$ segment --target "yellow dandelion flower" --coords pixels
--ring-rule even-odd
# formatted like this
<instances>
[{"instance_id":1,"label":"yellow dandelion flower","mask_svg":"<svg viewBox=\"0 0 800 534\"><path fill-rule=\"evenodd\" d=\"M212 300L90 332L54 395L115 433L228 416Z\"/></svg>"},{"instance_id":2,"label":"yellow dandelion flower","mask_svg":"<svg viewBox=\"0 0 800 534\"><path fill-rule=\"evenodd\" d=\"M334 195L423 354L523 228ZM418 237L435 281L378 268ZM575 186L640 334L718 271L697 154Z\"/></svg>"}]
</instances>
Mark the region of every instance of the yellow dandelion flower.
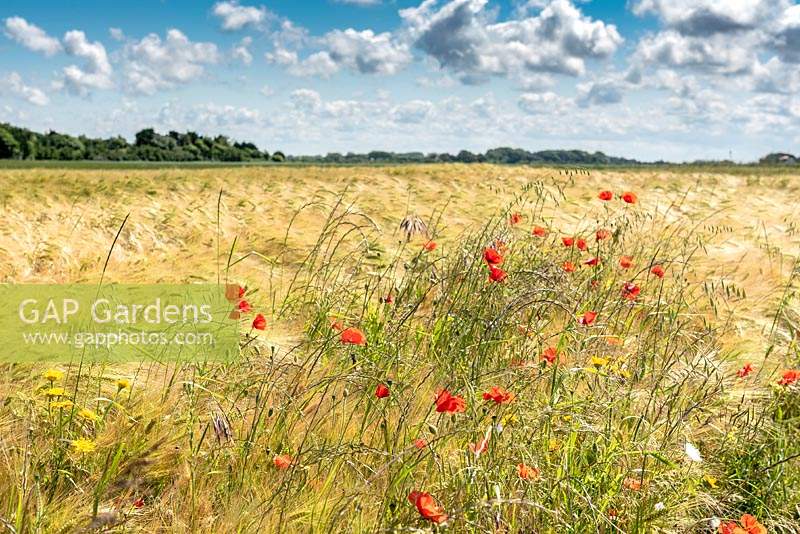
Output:
<instances>
[{"instance_id":1,"label":"yellow dandelion flower","mask_svg":"<svg viewBox=\"0 0 800 534\"><path fill-rule=\"evenodd\" d=\"M64 400L62 401L55 401L50 403L50 407L54 409L71 409L74 405L72 401L70 400Z\"/></svg>"},{"instance_id":2,"label":"yellow dandelion flower","mask_svg":"<svg viewBox=\"0 0 800 534\"><path fill-rule=\"evenodd\" d=\"M561 448L561 444L557 439L553 438L551 438L548 443L548 447L550 451L555 451Z\"/></svg>"},{"instance_id":3,"label":"yellow dandelion flower","mask_svg":"<svg viewBox=\"0 0 800 534\"><path fill-rule=\"evenodd\" d=\"M82 437L75 440L71 441L71 444L76 453L77 452L83 454L94 452L96 450L96 446L95 442Z\"/></svg>"},{"instance_id":4,"label":"yellow dandelion flower","mask_svg":"<svg viewBox=\"0 0 800 534\"><path fill-rule=\"evenodd\" d=\"M87 408L83 408L76 414L82 418L91 421L97 421L99 418L98 414L92 410Z\"/></svg>"},{"instance_id":5,"label":"yellow dandelion flower","mask_svg":"<svg viewBox=\"0 0 800 534\"><path fill-rule=\"evenodd\" d=\"M64 395L65 391L63 387L51 387L45 391L45 395L49 397L59 397Z\"/></svg>"},{"instance_id":6,"label":"yellow dandelion flower","mask_svg":"<svg viewBox=\"0 0 800 534\"><path fill-rule=\"evenodd\" d=\"M57 381L61 380L65 374L63 372L57 369L47 369L43 374L43 378L51 383Z\"/></svg>"},{"instance_id":7,"label":"yellow dandelion flower","mask_svg":"<svg viewBox=\"0 0 800 534\"><path fill-rule=\"evenodd\" d=\"M609 362L608 358L599 357L594 355L591 359L591 364L598 367L602 367L606 366Z\"/></svg>"},{"instance_id":8,"label":"yellow dandelion flower","mask_svg":"<svg viewBox=\"0 0 800 534\"><path fill-rule=\"evenodd\" d=\"M125 389L129 389L131 386L130 381L126 379L122 378L121 378L116 381L116 385L119 392Z\"/></svg>"},{"instance_id":9,"label":"yellow dandelion flower","mask_svg":"<svg viewBox=\"0 0 800 534\"><path fill-rule=\"evenodd\" d=\"M714 489L718 487L718 482L716 478L706 473L703 477L703 481L707 483L712 489Z\"/></svg>"}]
</instances>

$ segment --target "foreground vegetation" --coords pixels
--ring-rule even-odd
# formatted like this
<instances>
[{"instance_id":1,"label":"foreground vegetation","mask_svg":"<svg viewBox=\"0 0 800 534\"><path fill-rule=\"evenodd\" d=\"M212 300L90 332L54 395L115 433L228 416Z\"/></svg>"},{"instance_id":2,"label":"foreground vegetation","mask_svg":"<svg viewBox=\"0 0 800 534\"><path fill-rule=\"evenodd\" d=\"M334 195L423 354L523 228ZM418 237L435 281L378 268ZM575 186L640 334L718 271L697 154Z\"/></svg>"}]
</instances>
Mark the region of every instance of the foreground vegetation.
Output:
<instances>
[{"instance_id":1,"label":"foreground vegetation","mask_svg":"<svg viewBox=\"0 0 800 534\"><path fill-rule=\"evenodd\" d=\"M454 175L452 168L366 170L350 187L367 187L358 194L310 196L318 172L333 187L350 170L285 169L286 175L196 173L190 176L109 175L7 175L4 201L13 229L26 219L40 242L50 243L62 228L84 229L85 256L40 244L36 253L19 250L22 234L0 246L14 255L1 266L7 281L94 279L106 252L97 252L92 231L112 238L134 198L142 205L122 230L108 277L162 281L177 267L143 266L140 259L187 252L178 276L235 281L247 287L243 298L269 319L234 365L59 366L51 370L18 366L2 368L0 520L10 532L72 532L78 530L236 532L354 532L434 530L464 532L722 532L797 531L800 526L800 389L791 369L798 368L796 226L791 205L781 206L781 195L797 196L783 178L567 173L480 168L479 176ZM79 205L77 219L27 216L31 203L41 209ZM764 203L777 205L761 225L743 216ZM441 183L452 196L472 200L461 205L443 205ZM737 210L726 220L720 195L730 195ZM393 194L394 186L415 196L413 203ZM233 213L251 213L237 225ZM297 200L287 207L281 194Z\"/></svg>"}]
</instances>

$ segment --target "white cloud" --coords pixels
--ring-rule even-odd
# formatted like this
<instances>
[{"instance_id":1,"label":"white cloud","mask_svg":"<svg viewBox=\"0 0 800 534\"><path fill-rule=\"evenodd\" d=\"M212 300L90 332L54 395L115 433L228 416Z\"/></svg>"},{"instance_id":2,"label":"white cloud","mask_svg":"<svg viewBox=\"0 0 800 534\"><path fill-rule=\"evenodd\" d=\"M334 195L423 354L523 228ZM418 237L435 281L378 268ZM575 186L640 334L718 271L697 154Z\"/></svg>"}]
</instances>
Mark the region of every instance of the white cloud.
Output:
<instances>
[{"instance_id":1,"label":"white cloud","mask_svg":"<svg viewBox=\"0 0 800 534\"><path fill-rule=\"evenodd\" d=\"M270 97L274 95L275 94L275 90L271 87L268 85L263 85L259 91L259 93L266 97Z\"/></svg>"},{"instance_id":2,"label":"white cloud","mask_svg":"<svg viewBox=\"0 0 800 534\"><path fill-rule=\"evenodd\" d=\"M529 114L544 115L548 115L564 113L572 107L572 103L570 99L563 97L553 92L547 92L541 93L525 93L520 96L517 103L519 108Z\"/></svg>"},{"instance_id":3,"label":"white cloud","mask_svg":"<svg viewBox=\"0 0 800 534\"><path fill-rule=\"evenodd\" d=\"M84 59L86 64L83 68L73 65L68 66L63 69L64 83L70 91L83 95L87 93L89 89L108 89L112 87L113 83L111 79L112 69L105 47L98 41L89 42L83 31L74 30L66 33L63 40L67 54Z\"/></svg>"},{"instance_id":4,"label":"white cloud","mask_svg":"<svg viewBox=\"0 0 800 534\"><path fill-rule=\"evenodd\" d=\"M5 19L5 34L11 39L21 44L25 47L33 51L42 53L47 56L51 56L61 51L62 47L57 39L46 34L46 32L37 26L29 23L23 18L16 16Z\"/></svg>"},{"instance_id":5,"label":"white cloud","mask_svg":"<svg viewBox=\"0 0 800 534\"><path fill-rule=\"evenodd\" d=\"M115 27L111 27L109 30L109 34L112 39L116 41L121 42L125 40L125 36L123 30L119 28Z\"/></svg>"},{"instance_id":6,"label":"white cloud","mask_svg":"<svg viewBox=\"0 0 800 534\"><path fill-rule=\"evenodd\" d=\"M396 121L400 123L413 124L419 124L424 122L430 118L436 108L432 102L425 100L413 100L394 107L391 111L391 117Z\"/></svg>"},{"instance_id":7,"label":"white cloud","mask_svg":"<svg viewBox=\"0 0 800 534\"><path fill-rule=\"evenodd\" d=\"M200 77L205 73L205 66L219 62L220 55L216 45L209 42L193 42L178 29L169 29L163 41L157 34L150 34L138 41L127 44L124 51L126 61L125 74L130 88L134 93L153 94L159 90L172 88L179 84L184 84Z\"/></svg>"},{"instance_id":8,"label":"white cloud","mask_svg":"<svg viewBox=\"0 0 800 534\"><path fill-rule=\"evenodd\" d=\"M577 104L582 107L589 107L593 105L603 105L616 104L622 101L625 87L619 80L613 79L596 81L577 85L578 93Z\"/></svg>"},{"instance_id":9,"label":"white cloud","mask_svg":"<svg viewBox=\"0 0 800 534\"><path fill-rule=\"evenodd\" d=\"M754 29L760 27L777 13L781 12L791 3L787 0L640 0L633 5L633 12L638 15L655 14L669 27L685 35L704 36L717 33L727 33Z\"/></svg>"},{"instance_id":10,"label":"white cloud","mask_svg":"<svg viewBox=\"0 0 800 534\"><path fill-rule=\"evenodd\" d=\"M244 37L234 48L232 52L233 58L240 61L246 65L250 65L253 59L252 55L249 50L249 48L252 43L252 37Z\"/></svg>"},{"instance_id":11,"label":"white cloud","mask_svg":"<svg viewBox=\"0 0 800 534\"><path fill-rule=\"evenodd\" d=\"M214 15L221 19L221 26L223 30L230 31L240 30L247 26L257 26L264 22L267 17L267 10L262 6L256 7L248 6L244 6L235 1L223 1L215 4L212 11Z\"/></svg>"},{"instance_id":12,"label":"white cloud","mask_svg":"<svg viewBox=\"0 0 800 534\"><path fill-rule=\"evenodd\" d=\"M614 53L623 41L615 26L588 18L568 0L553 0L536 15L500 22L494 20L494 11L487 8L488 0L452 0L440 7L438 0L426 0L420 6L400 11L415 46L436 60L444 68L459 74L463 82L480 82L493 75L500 76L530 72L560 73L571 75L584 74L586 60L607 58Z\"/></svg>"},{"instance_id":13,"label":"white cloud","mask_svg":"<svg viewBox=\"0 0 800 534\"><path fill-rule=\"evenodd\" d=\"M292 103L295 108L305 111L317 111L321 106L322 101L321 96L318 92L310 89L298 89L291 93L290 98Z\"/></svg>"},{"instance_id":14,"label":"white cloud","mask_svg":"<svg viewBox=\"0 0 800 534\"><path fill-rule=\"evenodd\" d=\"M22 77L16 72L12 72L0 80L0 91L7 92L24 99L30 103L39 106L44 106L50 103L47 95L40 89L24 84Z\"/></svg>"},{"instance_id":15,"label":"white cloud","mask_svg":"<svg viewBox=\"0 0 800 534\"><path fill-rule=\"evenodd\" d=\"M715 34L703 37L686 36L672 29L642 38L639 42L633 59L648 64L655 64L673 67L687 67L712 71L724 74L747 72L756 58L756 43L747 35L741 35L734 38L725 34Z\"/></svg>"},{"instance_id":16,"label":"white cloud","mask_svg":"<svg viewBox=\"0 0 800 534\"><path fill-rule=\"evenodd\" d=\"M788 8L783 12L778 21L774 30L770 44L778 53L784 61L792 63L800 63L800 5L795 5Z\"/></svg>"},{"instance_id":17,"label":"white cloud","mask_svg":"<svg viewBox=\"0 0 800 534\"><path fill-rule=\"evenodd\" d=\"M395 74L411 62L412 58L408 45L393 40L392 35L387 32L376 34L371 30L357 31L350 28L343 31L335 30L328 33L322 39L332 60L338 65L343 66L353 71L368 74Z\"/></svg>"}]
</instances>

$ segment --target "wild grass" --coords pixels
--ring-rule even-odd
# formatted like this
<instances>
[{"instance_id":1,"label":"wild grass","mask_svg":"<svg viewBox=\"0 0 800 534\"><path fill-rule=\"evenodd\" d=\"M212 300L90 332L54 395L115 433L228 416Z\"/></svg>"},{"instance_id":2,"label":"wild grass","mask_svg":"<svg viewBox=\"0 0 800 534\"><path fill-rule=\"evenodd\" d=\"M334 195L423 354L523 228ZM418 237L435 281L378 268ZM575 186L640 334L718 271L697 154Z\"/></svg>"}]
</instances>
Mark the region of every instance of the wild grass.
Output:
<instances>
[{"instance_id":1,"label":"wild grass","mask_svg":"<svg viewBox=\"0 0 800 534\"><path fill-rule=\"evenodd\" d=\"M792 216L780 212L760 231L755 221L719 217L727 201L701 191L765 187L728 177L703 177L693 184L622 175L534 175L510 182L494 180L476 196L474 186L454 178L449 192L464 195L461 205L431 200L424 211L401 198L378 205L367 194L306 195L283 216L248 222L232 239L232 212L255 210L269 184L228 182L216 213L219 188L208 176L162 183L139 173L95 189L93 175L40 194L33 204L42 208L69 199L83 207L83 218L112 206L103 229L110 244L125 215L113 201L114 194L162 202L151 222L135 211L120 233L120 250L111 257L109 277L117 279L137 265L136 246L156 239L169 250L184 248L206 263L200 278L239 282L249 287L246 297L270 317L265 335L244 339L241 359L234 364L171 364L57 366L64 376L42 377L44 369L5 365L0 375L0 523L10 532L604 532L714 532L717 523L752 514L772 532L797 532L800 527L800 392L796 384L779 386L780 371L800 363L797 345L797 260L774 240L776 227L791 242ZM92 268L75 269L48 239L54 252L30 276L92 277ZM411 491L429 492L449 518L440 524L424 519L408 498ZM430 235L406 238L397 228L404 212L420 211ZM601 202L595 194L608 183L618 192L638 185L640 203ZM465 399L464 413L437 413L435 398L441 388ZM490 282L484 252L490 246L502 253L506 280ZM8 187L12 218L22 216L21 200L38 194ZM340 326L361 329L366 345L342 344ZM417 170L398 169L380 180L388 190ZM25 280L23 260L7 259L6 277ZM495 385L515 395L501 404L482 398ZM563 246L561 236L584 236L589 250ZM441 169L433 167L417 182L437 188ZM770 181L773 200L757 195L751 202L773 202L786 186ZM635 299L625 299L624 283L634 283L641 291ZM517 465L533 467L539 475L521 478ZM587 310L598 314L589 326L578 321ZM78 438L92 441L95 450L81 452ZM756 259L741 259L739 245L757 243L745 251ZM551 346L558 353L552 364L541 358ZM755 370L744 378L736 374L749 361ZM545 238L530 233L534 224L548 229ZM609 229L610 238L597 242L595 230ZM634 257L631 269L618 264L622 255ZM389 397L375 397L380 383L389 389ZM88 201L76 201L73 193L86 189ZM665 268L663 279L650 272L655 264ZM63 395L47 397L51 387L64 387ZM181 233L190 219L197 234ZM88 263L101 266L108 250ZM578 266L574 273L563 270L567 260ZM176 197L170 205L163 196L169 188ZM582 265L591 257L601 258L598 266ZM488 193L499 186L509 190L501 196ZM275 465L285 454L291 466Z\"/></svg>"}]
</instances>

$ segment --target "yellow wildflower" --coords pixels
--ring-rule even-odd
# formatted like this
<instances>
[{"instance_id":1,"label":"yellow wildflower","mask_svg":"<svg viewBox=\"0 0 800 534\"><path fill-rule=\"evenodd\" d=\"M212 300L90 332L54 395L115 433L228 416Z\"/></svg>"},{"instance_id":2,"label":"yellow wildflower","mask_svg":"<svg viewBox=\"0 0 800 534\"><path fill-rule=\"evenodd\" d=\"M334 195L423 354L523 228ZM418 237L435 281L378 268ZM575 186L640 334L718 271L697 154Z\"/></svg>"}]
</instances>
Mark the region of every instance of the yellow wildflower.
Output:
<instances>
[{"instance_id":1,"label":"yellow wildflower","mask_svg":"<svg viewBox=\"0 0 800 534\"><path fill-rule=\"evenodd\" d=\"M706 473L703 477L703 481L707 483L712 489L718 488L717 479L711 475L707 474Z\"/></svg>"},{"instance_id":2,"label":"yellow wildflower","mask_svg":"<svg viewBox=\"0 0 800 534\"><path fill-rule=\"evenodd\" d=\"M64 373L57 369L47 369L43 374L43 378L52 383L59 380L63 379Z\"/></svg>"},{"instance_id":3,"label":"yellow wildflower","mask_svg":"<svg viewBox=\"0 0 800 534\"><path fill-rule=\"evenodd\" d=\"M45 391L45 395L49 397L57 397L62 396L66 393L63 387L51 387Z\"/></svg>"},{"instance_id":4,"label":"yellow wildflower","mask_svg":"<svg viewBox=\"0 0 800 534\"><path fill-rule=\"evenodd\" d=\"M73 402L70 400L64 400L60 401L51 402L50 407L54 409L71 409L73 406Z\"/></svg>"},{"instance_id":5,"label":"yellow wildflower","mask_svg":"<svg viewBox=\"0 0 800 534\"><path fill-rule=\"evenodd\" d=\"M609 359L595 356L594 355L591 359L592 366L593 365L599 367L603 367L607 365L609 363Z\"/></svg>"},{"instance_id":6,"label":"yellow wildflower","mask_svg":"<svg viewBox=\"0 0 800 534\"><path fill-rule=\"evenodd\" d=\"M83 408L76 414L82 418L91 421L97 421L100 417L92 410L87 408Z\"/></svg>"},{"instance_id":7,"label":"yellow wildflower","mask_svg":"<svg viewBox=\"0 0 800 534\"><path fill-rule=\"evenodd\" d=\"M82 437L75 440L71 441L71 445L76 452L84 454L94 452L96 448L96 444L92 441Z\"/></svg>"},{"instance_id":8,"label":"yellow wildflower","mask_svg":"<svg viewBox=\"0 0 800 534\"><path fill-rule=\"evenodd\" d=\"M121 378L116 381L117 388L119 392L125 389L129 389L131 386L130 381L126 379L122 378Z\"/></svg>"}]
</instances>

